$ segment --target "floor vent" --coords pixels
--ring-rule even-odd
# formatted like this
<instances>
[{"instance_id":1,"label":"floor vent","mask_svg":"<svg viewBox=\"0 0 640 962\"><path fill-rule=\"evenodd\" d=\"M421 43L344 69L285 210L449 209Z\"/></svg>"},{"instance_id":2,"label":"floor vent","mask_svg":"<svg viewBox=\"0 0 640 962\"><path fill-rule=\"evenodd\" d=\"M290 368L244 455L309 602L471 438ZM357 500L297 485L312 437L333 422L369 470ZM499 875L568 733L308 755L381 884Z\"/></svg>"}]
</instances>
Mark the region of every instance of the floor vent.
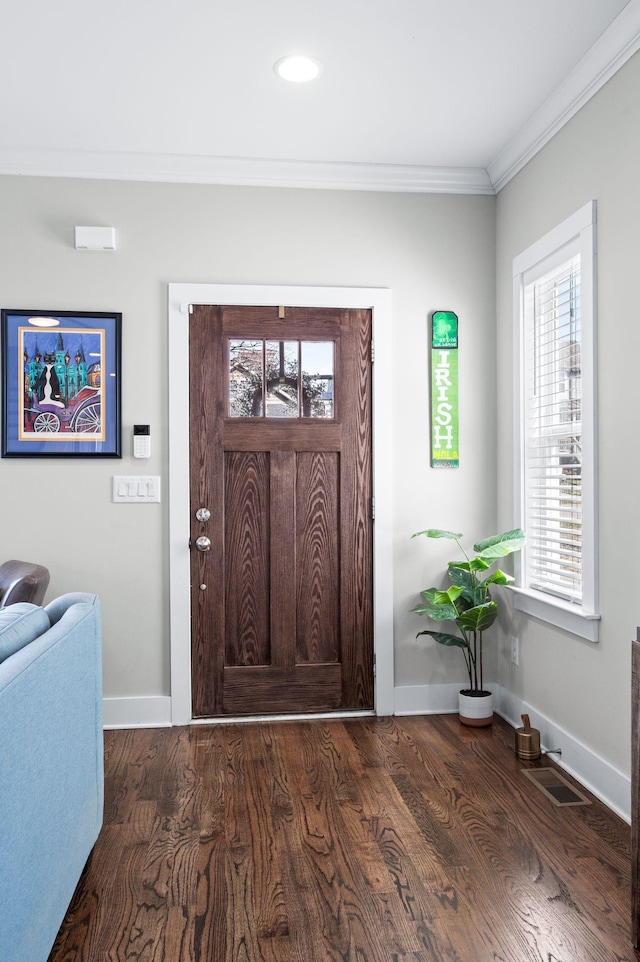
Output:
<instances>
[{"instance_id":1,"label":"floor vent","mask_svg":"<svg viewBox=\"0 0 640 962\"><path fill-rule=\"evenodd\" d=\"M558 807L587 805L591 804L590 800L574 788L552 768L538 768L536 769L523 769L523 773Z\"/></svg>"}]
</instances>

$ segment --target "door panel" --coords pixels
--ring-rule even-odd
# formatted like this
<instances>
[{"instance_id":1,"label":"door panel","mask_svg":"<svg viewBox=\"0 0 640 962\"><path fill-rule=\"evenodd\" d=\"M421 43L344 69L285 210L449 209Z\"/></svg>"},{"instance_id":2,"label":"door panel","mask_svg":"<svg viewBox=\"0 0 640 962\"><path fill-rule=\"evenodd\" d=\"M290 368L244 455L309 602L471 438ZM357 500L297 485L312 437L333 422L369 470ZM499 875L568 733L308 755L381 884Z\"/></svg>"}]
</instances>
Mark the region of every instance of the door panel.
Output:
<instances>
[{"instance_id":1,"label":"door panel","mask_svg":"<svg viewBox=\"0 0 640 962\"><path fill-rule=\"evenodd\" d=\"M265 452L227 452L225 456L225 505L224 509L225 549L225 595L226 653L225 664L246 666L263 664L269 659L269 569L268 564L269 534L269 455Z\"/></svg>"},{"instance_id":2,"label":"door panel","mask_svg":"<svg viewBox=\"0 0 640 962\"><path fill-rule=\"evenodd\" d=\"M270 667L250 668L241 673L238 669L224 667L224 714L254 714L258 712L291 712L300 713L338 710L344 707L342 700L342 667L337 665L321 665L298 666L291 668L274 668Z\"/></svg>"},{"instance_id":3,"label":"door panel","mask_svg":"<svg viewBox=\"0 0 640 962\"><path fill-rule=\"evenodd\" d=\"M191 540L205 534L211 540L211 551L192 552L192 688L194 716L271 712L300 712L373 707L370 311L287 308L283 318L277 308L195 307L190 322L190 401ZM199 523L194 515L199 507L209 507L212 519Z\"/></svg>"},{"instance_id":4,"label":"door panel","mask_svg":"<svg viewBox=\"0 0 640 962\"><path fill-rule=\"evenodd\" d=\"M339 456L335 453L302 453L298 455L296 494L297 544L297 664L338 663L340 654L338 642L340 588L338 575L339 565L339 523L338 502Z\"/></svg>"}]
</instances>

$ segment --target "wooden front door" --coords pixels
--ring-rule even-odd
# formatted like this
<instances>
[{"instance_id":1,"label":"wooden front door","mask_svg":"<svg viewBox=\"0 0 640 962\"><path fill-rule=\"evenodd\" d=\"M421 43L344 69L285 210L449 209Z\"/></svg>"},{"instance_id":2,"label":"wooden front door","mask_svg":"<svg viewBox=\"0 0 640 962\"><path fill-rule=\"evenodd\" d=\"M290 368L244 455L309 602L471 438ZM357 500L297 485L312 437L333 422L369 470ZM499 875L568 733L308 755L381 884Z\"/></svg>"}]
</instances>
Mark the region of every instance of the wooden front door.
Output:
<instances>
[{"instance_id":1,"label":"wooden front door","mask_svg":"<svg viewBox=\"0 0 640 962\"><path fill-rule=\"evenodd\" d=\"M372 509L371 456L371 311L365 310L219 306L195 306L190 319L190 437L191 514L192 706L193 716L311 712L373 708Z\"/></svg>"}]
</instances>

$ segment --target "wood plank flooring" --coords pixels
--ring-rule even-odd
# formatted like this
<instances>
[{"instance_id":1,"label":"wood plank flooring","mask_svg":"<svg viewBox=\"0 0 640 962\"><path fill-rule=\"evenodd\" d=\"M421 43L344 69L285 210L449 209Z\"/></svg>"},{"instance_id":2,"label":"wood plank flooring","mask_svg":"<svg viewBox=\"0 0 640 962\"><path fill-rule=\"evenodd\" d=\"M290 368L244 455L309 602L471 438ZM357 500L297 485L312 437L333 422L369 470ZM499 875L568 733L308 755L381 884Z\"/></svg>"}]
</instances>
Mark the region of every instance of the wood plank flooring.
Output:
<instances>
[{"instance_id":1,"label":"wood plank flooring","mask_svg":"<svg viewBox=\"0 0 640 962\"><path fill-rule=\"evenodd\" d=\"M489 730L464 729L454 716L259 723L107 732L105 825L52 950L49 962L426 962L629 962L640 959L630 941L630 829L599 803L579 808L556 808L522 775L522 768L550 762L521 763L513 752L513 731L499 719Z\"/></svg>"}]
</instances>

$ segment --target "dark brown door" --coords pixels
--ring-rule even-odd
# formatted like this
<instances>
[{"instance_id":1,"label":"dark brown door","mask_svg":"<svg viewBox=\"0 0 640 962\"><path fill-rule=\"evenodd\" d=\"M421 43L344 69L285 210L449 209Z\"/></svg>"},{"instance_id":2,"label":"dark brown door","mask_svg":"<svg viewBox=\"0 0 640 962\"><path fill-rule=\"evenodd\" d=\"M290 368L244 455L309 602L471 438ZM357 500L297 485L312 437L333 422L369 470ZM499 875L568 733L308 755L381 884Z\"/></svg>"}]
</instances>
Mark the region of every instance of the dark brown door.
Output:
<instances>
[{"instance_id":1,"label":"dark brown door","mask_svg":"<svg viewBox=\"0 0 640 962\"><path fill-rule=\"evenodd\" d=\"M192 706L194 716L373 709L371 434L371 311L360 310L219 306L196 306L190 318L190 440L192 579ZM211 512L209 520L197 520L201 507Z\"/></svg>"}]
</instances>

